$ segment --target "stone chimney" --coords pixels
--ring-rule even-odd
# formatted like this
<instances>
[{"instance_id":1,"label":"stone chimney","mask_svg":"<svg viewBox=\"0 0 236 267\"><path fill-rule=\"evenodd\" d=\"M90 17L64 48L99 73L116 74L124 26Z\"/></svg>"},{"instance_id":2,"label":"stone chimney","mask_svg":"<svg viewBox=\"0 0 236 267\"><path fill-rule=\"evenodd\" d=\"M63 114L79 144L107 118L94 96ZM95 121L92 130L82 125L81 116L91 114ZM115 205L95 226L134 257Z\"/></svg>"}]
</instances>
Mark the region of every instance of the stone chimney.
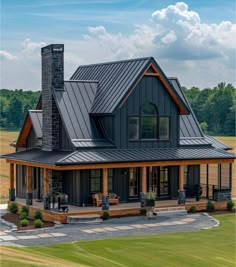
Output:
<instances>
[{"instance_id":1,"label":"stone chimney","mask_svg":"<svg viewBox=\"0 0 236 267\"><path fill-rule=\"evenodd\" d=\"M51 44L41 49L42 61L42 112L43 116L42 127L42 133L43 137L42 150L49 151L55 150L59 149L59 140L60 118L59 113L54 99L53 92L59 90L64 90L64 44Z\"/></svg>"}]
</instances>

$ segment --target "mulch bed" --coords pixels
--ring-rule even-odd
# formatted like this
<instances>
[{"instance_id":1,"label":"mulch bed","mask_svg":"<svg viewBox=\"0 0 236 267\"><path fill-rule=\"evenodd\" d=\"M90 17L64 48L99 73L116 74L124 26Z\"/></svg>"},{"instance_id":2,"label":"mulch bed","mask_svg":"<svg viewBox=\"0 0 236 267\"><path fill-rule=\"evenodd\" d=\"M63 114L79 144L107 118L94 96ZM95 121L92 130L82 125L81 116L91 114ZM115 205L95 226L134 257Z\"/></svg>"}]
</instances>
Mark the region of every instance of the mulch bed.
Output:
<instances>
[{"instance_id":1,"label":"mulch bed","mask_svg":"<svg viewBox=\"0 0 236 267\"><path fill-rule=\"evenodd\" d=\"M7 221L16 225L18 230L33 230L38 229L40 228L35 228L34 224L34 220L32 219L28 219L29 223L28 226L22 227L20 223L19 216L19 215L11 213L7 213L3 215L2 218ZM41 228L53 227L54 225L54 223L50 222L46 222L44 221L42 226Z\"/></svg>"}]
</instances>

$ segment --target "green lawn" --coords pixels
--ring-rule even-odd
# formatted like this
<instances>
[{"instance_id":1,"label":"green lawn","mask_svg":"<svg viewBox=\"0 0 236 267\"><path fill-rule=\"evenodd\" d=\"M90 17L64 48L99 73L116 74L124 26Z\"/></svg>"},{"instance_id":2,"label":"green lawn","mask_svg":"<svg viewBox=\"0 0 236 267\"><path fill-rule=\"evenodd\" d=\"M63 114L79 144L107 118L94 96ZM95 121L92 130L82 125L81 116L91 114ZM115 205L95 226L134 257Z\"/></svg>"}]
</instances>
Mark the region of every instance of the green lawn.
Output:
<instances>
[{"instance_id":1,"label":"green lawn","mask_svg":"<svg viewBox=\"0 0 236 267\"><path fill-rule=\"evenodd\" d=\"M69 243L65 244L36 247L14 248L14 251L22 256L25 255L35 255L35 260L38 259L38 266L46 266L44 262L40 263L41 257L44 261L48 258L51 262L55 259L64 261L61 266L87 266L115 267L118 266L136 266L134 267L143 266L169 266L173 267L178 266L182 267L187 266L197 267L201 266L235 266L235 214L229 214L227 215L220 215L214 216L221 221L220 227L208 230L204 230L195 232L156 235L136 237L120 238L93 241ZM2 266L22 266L16 265L8 258L2 257ZM36 263L31 265L26 262L24 266L36 266ZM54 262L56 266L60 266L56 262Z\"/></svg>"}]
</instances>

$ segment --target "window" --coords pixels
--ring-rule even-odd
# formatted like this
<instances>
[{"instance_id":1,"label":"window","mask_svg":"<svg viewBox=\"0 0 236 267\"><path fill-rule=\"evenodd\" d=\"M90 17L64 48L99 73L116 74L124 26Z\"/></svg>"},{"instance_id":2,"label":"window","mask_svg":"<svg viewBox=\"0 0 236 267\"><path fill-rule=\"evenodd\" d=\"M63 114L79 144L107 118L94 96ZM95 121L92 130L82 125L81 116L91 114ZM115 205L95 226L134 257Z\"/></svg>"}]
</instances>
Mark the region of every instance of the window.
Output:
<instances>
[{"instance_id":1,"label":"window","mask_svg":"<svg viewBox=\"0 0 236 267\"><path fill-rule=\"evenodd\" d=\"M129 196L130 198L135 197L139 196L138 195L138 183L137 172L137 168L129 168Z\"/></svg>"},{"instance_id":2,"label":"window","mask_svg":"<svg viewBox=\"0 0 236 267\"><path fill-rule=\"evenodd\" d=\"M143 105L140 112L141 114L141 139L157 139L157 113L156 108L153 104L149 103L147 103Z\"/></svg>"},{"instance_id":3,"label":"window","mask_svg":"<svg viewBox=\"0 0 236 267\"><path fill-rule=\"evenodd\" d=\"M113 169L108 169L108 192L113 192Z\"/></svg>"},{"instance_id":4,"label":"window","mask_svg":"<svg viewBox=\"0 0 236 267\"><path fill-rule=\"evenodd\" d=\"M90 191L95 193L96 192L101 192L101 170L91 170L90 173Z\"/></svg>"},{"instance_id":5,"label":"window","mask_svg":"<svg viewBox=\"0 0 236 267\"><path fill-rule=\"evenodd\" d=\"M128 120L128 138L131 140L138 140L139 138L139 118L137 117L129 117Z\"/></svg>"},{"instance_id":6,"label":"window","mask_svg":"<svg viewBox=\"0 0 236 267\"><path fill-rule=\"evenodd\" d=\"M157 139L157 118L155 117L141 117L141 139Z\"/></svg>"},{"instance_id":7,"label":"window","mask_svg":"<svg viewBox=\"0 0 236 267\"><path fill-rule=\"evenodd\" d=\"M167 116L158 116L158 111L155 105L151 103L146 103L141 107L139 116L133 116L128 118L128 139L131 140L153 140L151 139L169 140L170 138L170 118Z\"/></svg>"},{"instance_id":8,"label":"window","mask_svg":"<svg viewBox=\"0 0 236 267\"><path fill-rule=\"evenodd\" d=\"M165 140L163 139L169 139L170 135L169 134L169 117L159 117L159 139Z\"/></svg>"}]
</instances>

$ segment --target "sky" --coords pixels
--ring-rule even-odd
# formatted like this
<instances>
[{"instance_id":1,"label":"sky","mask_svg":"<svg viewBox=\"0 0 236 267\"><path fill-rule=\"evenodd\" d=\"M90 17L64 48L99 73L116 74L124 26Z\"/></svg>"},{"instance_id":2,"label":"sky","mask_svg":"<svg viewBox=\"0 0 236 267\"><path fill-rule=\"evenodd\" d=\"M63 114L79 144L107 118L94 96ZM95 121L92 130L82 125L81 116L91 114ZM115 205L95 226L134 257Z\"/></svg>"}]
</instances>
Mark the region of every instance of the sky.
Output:
<instances>
[{"instance_id":1,"label":"sky","mask_svg":"<svg viewBox=\"0 0 236 267\"><path fill-rule=\"evenodd\" d=\"M235 22L236 14L235 0L186 0L182 2L166 0L35 0L0 0L1 4L0 61L0 88L32 90L36 91L41 90L41 63L40 48L52 43L63 43L65 47L65 80L68 80L79 65L125 59L153 56L159 65L168 77L178 77L181 85L190 88L194 86L201 88L213 87L222 82L236 84L235 77L235 70L236 26Z\"/></svg>"}]
</instances>

